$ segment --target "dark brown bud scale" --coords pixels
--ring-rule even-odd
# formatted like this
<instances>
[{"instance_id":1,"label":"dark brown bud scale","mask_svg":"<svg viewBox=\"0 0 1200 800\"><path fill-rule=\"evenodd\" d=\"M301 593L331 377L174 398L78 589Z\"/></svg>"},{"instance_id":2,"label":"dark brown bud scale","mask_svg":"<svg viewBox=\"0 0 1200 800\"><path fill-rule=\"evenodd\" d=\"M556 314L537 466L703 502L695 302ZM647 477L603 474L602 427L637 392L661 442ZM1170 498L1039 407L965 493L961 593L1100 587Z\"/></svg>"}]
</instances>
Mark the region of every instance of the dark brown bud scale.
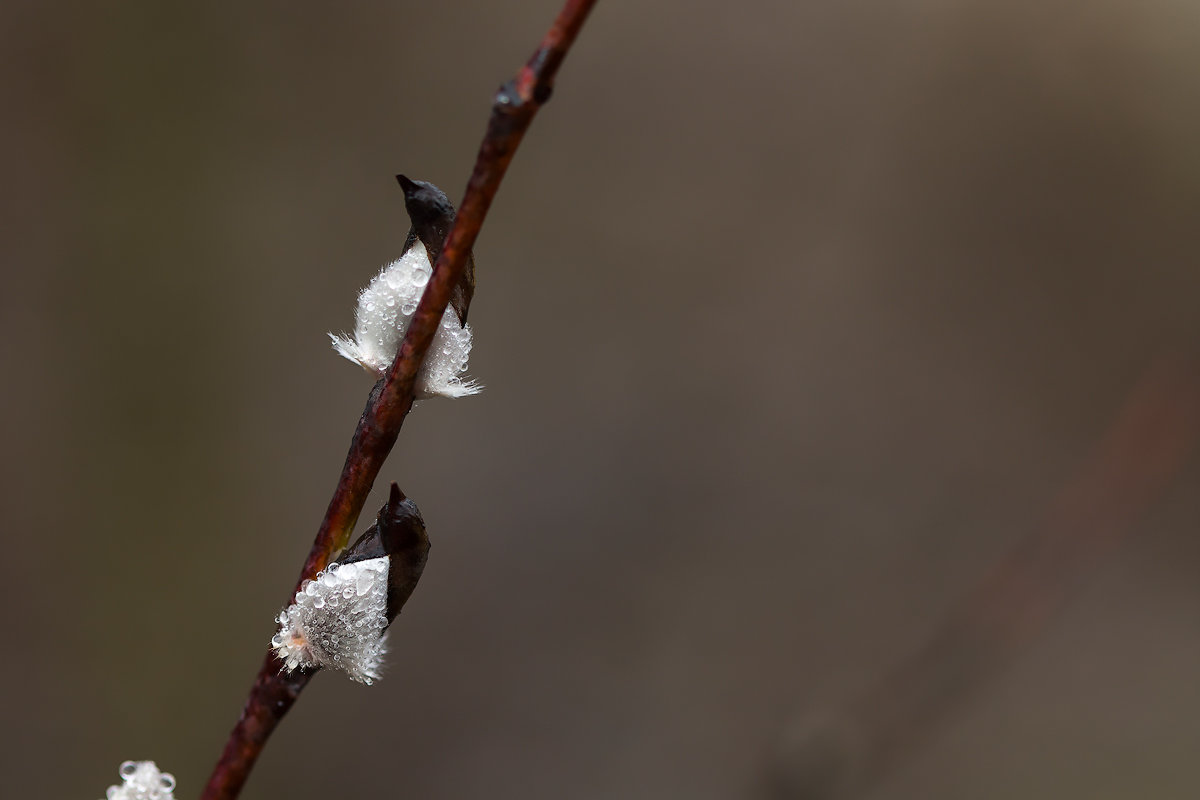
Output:
<instances>
[{"instance_id":1,"label":"dark brown bud scale","mask_svg":"<svg viewBox=\"0 0 1200 800\"><path fill-rule=\"evenodd\" d=\"M412 223L402 253L406 253L419 239L428 253L431 266L436 265L456 215L455 208L445 193L432 183L410 179L403 175L396 175L397 180L404 192L406 210ZM466 325L468 312L475 288L475 268L473 253L468 253L466 266L450 300L462 326Z\"/></svg>"},{"instance_id":2,"label":"dark brown bud scale","mask_svg":"<svg viewBox=\"0 0 1200 800\"><path fill-rule=\"evenodd\" d=\"M397 485L392 483L388 502L380 509L376 522L337 559L339 563L346 564L385 556L389 558L387 610L386 615L389 624L394 620L414 590L426 563L430 544L421 515L415 503L404 495Z\"/></svg>"}]
</instances>

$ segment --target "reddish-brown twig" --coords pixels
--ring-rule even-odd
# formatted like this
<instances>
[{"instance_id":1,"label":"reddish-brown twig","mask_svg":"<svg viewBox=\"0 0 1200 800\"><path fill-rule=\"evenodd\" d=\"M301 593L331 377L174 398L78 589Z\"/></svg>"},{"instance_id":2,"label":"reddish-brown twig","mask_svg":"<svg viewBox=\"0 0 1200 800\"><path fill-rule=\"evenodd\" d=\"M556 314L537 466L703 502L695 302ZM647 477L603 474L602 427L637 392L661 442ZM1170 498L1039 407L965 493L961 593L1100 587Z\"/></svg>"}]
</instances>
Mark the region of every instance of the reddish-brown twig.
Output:
<instances>
[{"instance_id":1,"label":"reddish-brown twig","mask_svg":"<svg viewBox=\"0 0 1200 800\"><path fill-rule=\"evenodd\" d=\"M850 797L852 785L862 789L882 779L931 736L941 722L976 693L1042 631L1064 601L1070 586L1091 561L1135 530L1134 522L1186 465L1200 443L1200 366L1194 360L1163 357L1147 371L1105 434L1092 458L1056 497L1040 528L1005 556L911 658L903 661L841 713L826 718L824 728L800 729L809 736L785 756L780 768L783 797Z\"/></svg>"},{"instance_id":2,"label":"reddish-brown twig","mask_svg":"<svg viewBox=\"0 0 1200 800\"><path fill-rule=\"evenodd\" d=\"M501 181L522 138L538 109L548 100L559 67L596 0L567 0L536 52L514 78L500 88L493 104L490 120L464 198L398 354L387 374L374 387L353 437L340 479L296 586L328 565L334 553L345 547L375 479L394 444L412 404L416 377ZM307 683L311 673L280 673L280 662L269 650L238 720L202 795L202 800L230 800L237 797L266 740Z\"/></svg>"}]
</instances>

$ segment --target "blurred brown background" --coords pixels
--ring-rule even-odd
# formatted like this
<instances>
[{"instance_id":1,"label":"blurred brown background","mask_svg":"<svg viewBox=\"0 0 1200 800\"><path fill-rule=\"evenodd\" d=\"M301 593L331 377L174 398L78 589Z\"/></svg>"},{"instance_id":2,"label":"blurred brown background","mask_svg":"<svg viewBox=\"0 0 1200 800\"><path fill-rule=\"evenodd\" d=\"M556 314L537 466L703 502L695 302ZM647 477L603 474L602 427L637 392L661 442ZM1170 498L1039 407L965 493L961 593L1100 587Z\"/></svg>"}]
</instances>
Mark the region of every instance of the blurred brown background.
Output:
<instances>
[{"instance_id":1,"label":"blurred brown background","mask_svg":"<svg viewBox=\"0 0 1200 800\"><path fill-rule=\"evenodd\" d=\"M424 580L395 627L387 679L370 689L322 674L270 742L245 798L759 798L788 721L842 706L918 647L998 558L1029 532L1088 455L1155 354L1194 347L1200 328L1200 6L1189 2L600 2L514 163L479 242L471 374L488 386L480 398L420 403L384 472L420 503L434 543ZM197 796L235 718L335 482L370 380L330 350L325 331L351 328L354 292L399 251L408 226L394 172L434 180L460 199L494 90L529 55L559 2L48 3L8 0L0 13L5 180L0 273L0 426L5 456L0 492L10 597L2 688L4 795L96 799L126 758L152 758L178 777L180 800ZM874 791L886 798L1194 798L1200 789L1200 547L1196 465L1186 467L1029 649Z\"/></svg>"}]
</instances>

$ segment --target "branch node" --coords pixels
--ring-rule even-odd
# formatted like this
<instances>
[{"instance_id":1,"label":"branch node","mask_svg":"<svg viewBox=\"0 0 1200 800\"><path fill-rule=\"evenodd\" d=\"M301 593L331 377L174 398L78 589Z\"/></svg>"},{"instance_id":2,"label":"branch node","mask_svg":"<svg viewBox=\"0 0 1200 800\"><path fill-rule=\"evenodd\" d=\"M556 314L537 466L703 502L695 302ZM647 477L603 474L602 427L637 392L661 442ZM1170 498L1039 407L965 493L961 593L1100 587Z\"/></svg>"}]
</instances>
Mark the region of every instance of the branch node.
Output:
<instances>
[{"instance_id":1,"label":"branch node","mask_svg":"<svg viewBox=\"0 0 1200 800\"><path fill-rule=\"evenodd\" d=\"M525 101L517 87L516 80L509 80L499 87L494 98L494 108L496 111L503 112L511 110L520 110L524 105Z\"/></svg>"}]
</instances>

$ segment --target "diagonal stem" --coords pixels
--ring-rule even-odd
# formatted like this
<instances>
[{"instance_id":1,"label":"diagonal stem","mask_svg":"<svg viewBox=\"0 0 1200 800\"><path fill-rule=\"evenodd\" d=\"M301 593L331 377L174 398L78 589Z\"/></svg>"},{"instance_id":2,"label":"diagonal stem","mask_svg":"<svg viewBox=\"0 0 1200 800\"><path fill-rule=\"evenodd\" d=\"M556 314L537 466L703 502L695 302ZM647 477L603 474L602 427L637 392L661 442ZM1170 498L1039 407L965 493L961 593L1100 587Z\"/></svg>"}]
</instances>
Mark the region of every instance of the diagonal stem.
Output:
<instances>
[{"instance_id":1,"label":"diagonal stem","mask_svg":"<svg viewBox=\"0 0 1200 800\"><path fill-rule=\"evenodd\" d=\"M346 546L369 493L413 403L416 377L506 170L537 110L549 99L555 75L596 0L567 0L535 53L511 81L502 86L495 97L488 126L464 198L399 351L388 373L374 386L354 434L339 481L296 585L313 576L328 564L334 554ZM267 740L309 680L311 673L282 673L277 658L269 649L238 720L201 796L201 800L232 800L237 797Z\"/></svg>"},{"instance_id":2,"label":"diagonal stem","mask_svg":"<svg viewBox=\"0 0 1200 800\"><path fill-rule=\"evenodd\" d=\"M463 270L503 176L536 111L548 100L556 72L596 0L568 0L536 52L513 79L500 88L495 98L488 126L466 193L393 365L372 393L355 435L337 488L300 578L311 577L327 564L332 554L345 546L377 473L394 443L412 403L416 376Z\"/></svg>"}]
</instances>

